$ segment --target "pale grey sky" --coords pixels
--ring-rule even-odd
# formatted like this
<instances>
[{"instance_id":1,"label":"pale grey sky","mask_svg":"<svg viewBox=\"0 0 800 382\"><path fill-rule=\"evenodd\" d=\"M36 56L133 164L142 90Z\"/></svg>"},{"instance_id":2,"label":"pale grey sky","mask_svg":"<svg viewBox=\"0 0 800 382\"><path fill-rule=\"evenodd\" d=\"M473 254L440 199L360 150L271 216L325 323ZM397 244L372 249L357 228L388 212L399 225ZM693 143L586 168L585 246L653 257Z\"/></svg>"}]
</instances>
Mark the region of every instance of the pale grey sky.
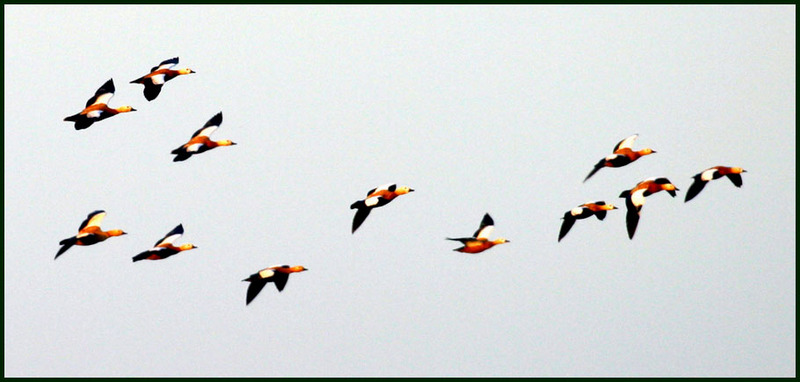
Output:
<instances>
[{"instance_id":1,"label":"pale grey sky","mask_svg":"<svg viewBox=\"0 0 800 382\"><path fill-rule=\"evenodd\" d=\"M4 202L4 376L794 376L796 372L796 29L795 6L5 6ZM622 191L654 175L668 177L680 190L676 199L662 192L648 197L634 240L627 239ZM117 87L109 106L130 105L137 109L76 132L63 118L80 111L89 97L110 77ZM107 210L103 229L121 228L130 234L91 246L72 248L54 262L59 240L73 235L89 211ZM170 152L220 110L225 120L212 137L237 142L174 164ZM374 211L353 236L350 204L385 182L408 185L416 191ZM129 83L163 60L174 57L197 73L170 81L152 103L143 99L142 86ZM311 270L292 276L281 294L271 284L247 307L245 276L272 264L303 265ZM495 235L512 241L476 256L451 251L459 245L443 238L472 234L486 211L495 219ZM623 168L602 170L584 184L583 178L621 139L638 132L635 149L650 147L658 152ZM200 248L160 261L130 262L180 222L186 231L181 239ZM716 164L746 168L740 190L726 179L714 180L694 201L682 202L693 175ZM557 238L563 212L592 199L621 205L603 220L579 220L560 244Z\"/></svg>"}]
</instances>

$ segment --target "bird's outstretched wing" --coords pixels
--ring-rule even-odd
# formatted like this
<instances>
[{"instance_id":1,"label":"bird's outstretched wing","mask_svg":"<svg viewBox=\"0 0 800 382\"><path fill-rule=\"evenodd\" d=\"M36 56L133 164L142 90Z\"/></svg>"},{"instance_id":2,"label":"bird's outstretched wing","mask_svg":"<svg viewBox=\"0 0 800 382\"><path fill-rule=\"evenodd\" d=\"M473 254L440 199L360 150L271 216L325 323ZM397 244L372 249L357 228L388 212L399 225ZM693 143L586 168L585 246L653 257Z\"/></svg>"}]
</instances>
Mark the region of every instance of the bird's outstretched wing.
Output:
<instances>
[{"instance_id":1,"label":"bird's outstretched wing","mask_svg":"<svg viewBox=\"0 0 800 382\"><path fill-rule=\"evenodd\" d=\"M701 179L699 174L694 177L694 181L688 190L685 199L685 203L691 200L699 194L704 188L707 182Z\"/></svg>"},{"instance_id":2,"label":"bird's outstretched wing","mask_svg":"<svg viewBox=\"0 0 800 382\"><path fill-rule=\"evenodd\" d=\"M93 227L91 226L99 227L102 221L106 217L106 212L103 210L97 210L90 213L87 217L82 223L79 228L79 232L83 230L88 227Z\"/></svg>"},{"instance_id":3,"label":"bird's outstretched wing","mask_svg":"<svg viewBox=\"0 0 800 382\"><path fill-rule=\"evenodd\" d=\"M586 177L583 182L585 182L596 173L605 166L605 159L606 158L602 159L597 163L596 163L594 167L591 171Z\"/></svg>"},{"instance_id":4,"label":"bird's outstretched wing","mask_svg":"<svg viewBox=\"0 0 800 382\"><path fill-rule=\"evenodd\" d=\"M113 97L115 90L113 79L110 79L105 83L96 91L95 95L88 100L85 107L88 107L95 104L107 104L109 100Z\"/></svg>"},{"instance_id":5,"label":"bird's outstretched wing","mask_svg":"<svg viewBox=\"0 0 800 382\"><path fill-rule=\"evenodd\" d=\"M284 288L288 281L289 275L290 274L280 272L276 272L276 274L272 277L272 281L276 284L275 285L279 292L281 292Z\"/></svg>"},{"instance_id":6,"label":"bird's outstretched wing","mask_svg":"<svg viewBox=\"0 0 800 382\"><path fill-rule=\"evenodd\" d=\"M151 73L161 69L166 69L174 67L179 61L179 57L173 57L173 58L166 60L162 61L159 65L152 68L151 69Z\"/></svg>"},{"instance_id":7,"label":"bird's outstretched wing","mask_svg":"<svg viewBox=\"0 0 800 382\"><path fill-rule=\"evenodd\" d=\"M632 149L632 147L634 143L638 136L638 134L634 134L620 141L614 148L612 152L616 152L618 150L625 148Z\"/></svg>"},{"instance_id":8,"label":"bird's outstretched wing","mask_svg":"<svg viewBox=\"0 0 800 382\"><path fill-rule=\"evenodd\" d=\"M168 233L161 239L155 243L154 247L157 247L169 244L171 244L181 236L184 232L182 225L181 223Z\"/></svg>"},{"instance_id":9,"label":"bird's outstretched wing","mask_svg":"<svg viewBox=\"0 0 800 382\"><path fill-rule=\"evenodd\" d=\"M741 187L743 183L742 180L741 174L735 173L731 173L726 175L736 187Z\"/></svg>"},{"instance_id":10,"label":"bird's outstretched wing","mask_svg":"<svg viewBox=\"0 0 800 382\"><path fill-rule=\"evenodd\" d=\"M219 112L214 116L201 128L195 132L192 136L192 138L199 136L204 136L208 137L217 129L222 122L222 112Z\"/></svg>"},{"instance_id":11,"label":"bird's outstretched wing","mask_svg":"<svg viewBox=\"0 0 800 382\"><path fill-rule=\"evenodd\" d=\"M560 242L562 238L566 236L566 235L570 230L574 224L576 220L568 211L563 218L563 222L560 229L558 240Z\"/></svg>"},{"instance_id":12,"label":"bird's outstretched wing","mask_svg":"<svg viewBox=\"0 0 800 382\"><path fill-rule=\"evenodd\" d=\"M480 225L479 229L475 231L473 236L478 239L488 239L492 232L494 228L494 224L493 220L490 215L486 213L483 218Z\"/></svg>"},{"instance_id":13,"label":"bird's outstretched wing","mask_svg":"<svg viewBox=\"0 0 800 382\"><path fill-rule=\"evenodd\" d=\"M266 279L258 279L250 282L250 284L248 287L246 299L246 305L249 305L264 287L268 282Z\"/></svg>"},{"instance_id":14,"label":"bird's outstretched wing","mask_svg":"<svg viewBox=\"0 0 800 382\"><path fill-rule=\"evenodd\" d=\"M354 233L363 223L371 212L371 208L358 208L354 217L352 225L352 229L351 233Z\"/></svg>"}]
</instances>

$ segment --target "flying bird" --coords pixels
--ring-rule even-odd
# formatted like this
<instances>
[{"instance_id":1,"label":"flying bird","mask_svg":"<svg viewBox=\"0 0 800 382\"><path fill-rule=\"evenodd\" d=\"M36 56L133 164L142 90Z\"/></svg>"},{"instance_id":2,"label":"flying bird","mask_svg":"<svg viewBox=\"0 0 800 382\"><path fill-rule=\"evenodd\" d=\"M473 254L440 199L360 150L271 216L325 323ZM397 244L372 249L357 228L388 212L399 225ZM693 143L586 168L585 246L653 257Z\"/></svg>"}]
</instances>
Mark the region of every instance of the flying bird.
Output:
<instances>
[{"instance_id":1,"label":"flying bird","mask_svg":"<svg viewBox=\"0 0 800 382\"><path fill-rule=\"evenodd\" d=\"M88 128L95 122L109 118L120 113L130 112L137 110L129 106L123 106L116 108L108 108L107 103L114 96L115 89L112 78L110 79L98 89L93 97L88 100L84 109L80 112L71 116L66 117L63 121L74 122L75 130L80 130Z\"/></svg>"},{"instance_id":2,"label":"flying bird","mask_svg":"<svg viewBox=\"0 0 800 382\"><path fill-rule=\"evenodd\" d=\"M372 189L367 194L366 198L355 202L351 204L350 209L357 209L352 225L352 233L354 233L362 224L370 213L373 208L380 207L389 203L397 197L415 191L407 186L398 187L396 184L385 184Z\"/></svg>"},{"instance_id":3,"label":"flying bird","mask_svg":"<svg viewBox=\"0 0 800 382\"><path fill-rule=\"evenodd\" d=\"M496 245L511 242L503 238L499 238L494 240L489 240L489 237L494 229L494 221L487 212L482 219L479 229L475 231L472 237L456 238L445 238L448 240L459 241L464 245L453 250L465 253L480 253Z\"/></svg>"},{"instance_id":4,"label":"flying bird","mask_svg":"<svg viewBox=\"0 0 800 382\"><path fill-rule=\"evenodd\" d=\"M612 204L607 204L603 201L596 201L594 202L588 202L578 206L564 213L563 220L559 234L558 241L560 242L563 237L565 237L577 219L584 219L594 215L601 221L605 218L607 211L618 208Z\"/></svg>"},{"instance_id":5,"label":"flying bird","mask_svg":"<svg viewBox=\"0 0 800 382\"><path fill-rule=\"evenodd\" d=\"M289 275L292 273L307 271L308 269L302 266L276 265L261 270L258 272L241 281L248 281L251 283L248 287L246 299L246 305L248 305L259 293L268 282L273 282L280 293L283 290L288 280Z\"/></svg>"},{"instance_id":6,"label":"flying bird","mask_svg":"<svg viewBox=\"0 0 800 382\"><path fill-rule=\"evenodd\" d=\"M91 245L104 241L110 237L127 234L119 229L115 229L107 231L102 231L99 226L106 215L106 211L98 210L89 214L79 227L79 233L75 236L62 240L58 243L63 246L59 250L54 259L56 259L74 245L78 245L82 246Z\"/></svg>"},{"instance_id":7,"label":"flying bird","mask_svg":"<svg viewBox=\"0 0 800 382\"><path fill-rule=\"evenodd\" d=\"M164 61L152 68L150 73L130 82L131 83L136 83L143 84L144 88L143 92L145 97L150 102L158 96L164 83L180 75L195 73L193 70L187 68L176 70L170 69L175 66L179 61L178 56Z\"/></svg>"},{"instance_id":8,"label":"flying bird","mask_svg":"<svg viewBox=\"0 0 800 382\"><path fill-rule=\"evenodd\" d=\"M627 210L626 217L626 225L629 238L632 239L636 230L640 216L641 209L645 202L645 197L660 191L667 191L672 197L676 197L676 193L679 189L672 184L667 178L663 177L657 178L650 178L640 182L636 186L630 190L626 190L621 193L619 197L625 198Z\"/></svg>"},{"instance_id":9,"label":"flying bird","mask_svg":"<svg viewBox=\"0 0 800 382\"><path fill-rule=\"evenodd\" d=\"M649 148L636 151L632 150L632 146L639 135L635 134L622 140L614 148L612 154L600 160L586 177L583 182L585 182L596 173L596 172L605 167L621 167L633 162L643 156L657 152Z\"/></svg>"},{"instance_id":10,"label":"flying bird","mask_svg":"<svg viewBox=\"0 0 800 382\"><path fill-rule=\"evenodd\" d=\"M174 246L172 243L180 237L181 237L184 232L182 224L180 224L155 243L154 247L137 255L132 258L133 262L144 260L159 260L164 259L181 252L197 248L197 247L189 243L178 246Z\"/></svg>"},{"instance_id":11,"label":"flying bird","mask_svg":"<svg viewBox=\"0 0 800 382\"><path fill-rule=\"evenodd\" d=\"M213 117L201 128L195 132L187 143L173 150L171 153L176 155L173 162L183 161L189 158L194 154L199 154L219 146L229 146L237 144L229 140L212 141L209 137L213 132L217 130L222 122L222 112L220 112Z\"/></svg>"},{"instance_id":12,"label":"flying bird","mask_svg":"<svg viewBox=\"0 0 800 382\"><path fill-rule=\"evenodd\" d=\"M694 176L694 182L689 188L686 195L685 202L687 202L691 200L700 193L708 182L715 179L718 179L724 176L728 177L736 187L741 187L743 183L742 183L741 173L748 172L740 167L734 167L716 166L705 170L702 172Z\"/></svg>"}]
</instances>

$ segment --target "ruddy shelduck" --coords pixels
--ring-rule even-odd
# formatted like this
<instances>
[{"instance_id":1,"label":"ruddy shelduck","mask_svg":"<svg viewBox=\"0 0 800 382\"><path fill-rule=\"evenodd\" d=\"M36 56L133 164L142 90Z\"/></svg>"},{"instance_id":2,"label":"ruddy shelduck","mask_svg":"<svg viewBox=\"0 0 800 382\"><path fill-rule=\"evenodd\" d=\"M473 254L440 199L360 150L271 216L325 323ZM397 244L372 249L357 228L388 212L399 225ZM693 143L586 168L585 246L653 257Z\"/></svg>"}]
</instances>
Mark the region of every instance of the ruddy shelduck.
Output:
<instances>
[{"instance_id":1,"label":"ruddy shelduck","mask_svg":"<svg viewBox=\"0 0 800 382\"><path fill-rule=\"evenodd\" d=\"M627 210L626 217L626 225L629 238L632 239L636 230L640 216L641 209L645 202L645 197L660 191L667 191L672 197L676 197L676 193L679 189L665 177L650 178L640 182L632 189L623 191L620 195L621 198L625 198Z\"/></svg>"},{"instance_id":2,"label":"ruddy shelduck","mask_svg":"<svg viewBox=\"0 0 800 382\"><path fill-rule=\"evenodd\" d=\"M91 245L101 242L111 237L127 234L119 229L115 229L107 231L102 231L99 226L106 215L106 211L98 210L89 214L79 227L79 233L75 236L63 240L58 243L63 246L59 250L54 259L56 259L74 245L78 245L82 246Z\"/></svg>"},{"instance_id":3,"label":"ruddy shelduck","mask_svg":"<svg viewBox=\"0 0 800 382\"><path fill-rule=\"evenodd\" d=\"M355 209L357 210L353 220L351 233L355 232L365 220L373 208L380 207L389 203L397 197L415 191L407 186L398 187L396 184L385 184L372 189L367 194L366 198L355 202L351 204L350 209Z\"/></svg>"},{"instance_id":4,"label":"ruddy shelduck","mask_svg":"<svg viewBox=\"0 0 800 382\"><path fill-rule=\"evenodd\" d=\"M95 122L109 118L120 113L130 112L137 110L129 106L123 106L116 108L110 108L107 104L114 94L115 90L113 79L109 79L106 83L101 86L96 92L94 96L87 101L86 106L81 112L65 118L64 121L73 122L75 130L80 130L88 128Z\"/></svg>"},{"instance_id":5,"label":"ruddy shelduck","mask_svg":"<svg viewBox=\"0 0 800 382\"><path fill-rule=\"evenodd\" d=\"M164 237L155 243L154 247L137 255L132 258L133 262L144 260L162 260L181 252L197 248L195 245L188 243L178 246L174 246L172 243L180 237L181 237L184 231L181 223Z\"/></svg>"},{"instance_id":6,"label":"ruddy shelduck","mask_svg":"<svg viewBox=\"0 0 800 382\"><path fill-rule=\"evenodd\" d=\"M217 130L222 122L222 112L220 112L213 117L201 128L195 132L187 143L173 150L171 153L176 155L173 162L183 161L189 158L194 154L199 154L219 146L229 146L237 144L229 140L212 141L209 137L213 132Z\"/></svg>"},{"instance_id":7,"label":"ruddy shelduck","mask_svg":"<svg viewBox=\"0 0 800 382\"><path fill-rule=\"evenodd\" d=\"M605 218L607 211L618 208L612 204L607 204L603 201L595 201L593 202L588 202L578 206L564 213L563 220L559 234L558 241L560 242L562 238L566 236L577 219L584 219L595 215L601 222Z\"/></svg>"},{"instance_id":8,"label":"ruddy shelduck","mask_svg":"<svg viewBox=\"0 0 800 382\"><path fill-rule=\"evenodd\" d=\"M742 186L742 180L741 173L748 172L740 167L734 167L716 166L705 170L702 172L694 176L694 181L687 191L685 202L691 200L700 193L709 181L726 176L737 188Z\"/></svg>"},{"instance_id":9,"label":"ruddy shelduck","mask_svg":"<svg viewBox=\"0 0 800 382\"><path fill-rule=\"evenodd\" d=\"M614 148L612 154L600 160L586 177L583 182L585 182L596 173L596 172L605 167L621 167L633 162L643 156L652 154L657 152L649 148L636 151L632 150L633 145L639 134L635 134L622 140Z\"/></svg>"},{"instance_id":10,"label":"ruddy shelduck","mask_svg":"<svg viewBox=\"0 0 800 382\"><path fill-rule=\"evenodd\" d=\"M493 240L489 240L489 237L494 229L494 222L490 215L486 213L483 218L479 227L472 237L456 238L445 238L448 240L459 241L464 245L461 247L453 250L465 253L480 253L496 245L510 242L508 239L500 238Z\"/></svg>"},{"instance_id":11,"label":"ruddy shelduck","mask_svg":"<svg viewBox=\"0 0 800 382\"><path fill-rule=\"evenodd\" d=\"M176 70L170 69L175 66L179 61L178 57L175 57L161 62L159 65L152 68L150 73L130 82L131 83L138 83L144 85L144 97L150 102L158 96L164 83L180 75L195 73L193 70L187 68Z\"/></svg>"},{"instance_id":12,"label":"ruddy shelduck","mask_svg":"<svg viewBox=\"0 0 800 382\"><path fill-rule=\"evenodd\" d=\"M247 292L246 305L248 305L259 293L268 282L273 282L280 293L283 290L288 280L289 275L292 273L307 271L308 269L302 266L276 265L261 270L251 275L248 278L241 280L250 282Z\"/></svg>"}]
</instances>

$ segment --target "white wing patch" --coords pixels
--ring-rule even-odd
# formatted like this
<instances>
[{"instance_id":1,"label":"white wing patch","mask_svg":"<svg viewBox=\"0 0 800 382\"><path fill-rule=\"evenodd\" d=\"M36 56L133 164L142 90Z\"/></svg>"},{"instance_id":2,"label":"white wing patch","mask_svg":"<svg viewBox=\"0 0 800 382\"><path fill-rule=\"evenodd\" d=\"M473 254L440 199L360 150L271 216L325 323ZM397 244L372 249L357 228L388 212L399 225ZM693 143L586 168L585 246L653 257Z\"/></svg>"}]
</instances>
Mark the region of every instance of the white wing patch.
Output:
<instances>
[{"instance_id":1,"label":"white wing patch","mask_svg":"<svg viewBox=\"0 0 800 382\"><path fill-rule=\"evenodd\" d=\"M163 64L157 67L154 71L158 71L158 70L171 68L178 64L177 63L169 63Z\"/></svg>"},{"instance_id":2,"label":"white wing patch","mask_svg":"<svg viewBox=\"0 0 800 382\"><path fill-rule=\"evenodd\" d=\"M704 181L708 181L713 180L714 173L717 172L717 169L707 169L709 170L703 171L700 178Z\"/></svg>"},{"instance_id":3,"label":"white wing patch","mask_svg":"<svg viewBox=\"0 0 800 382\"><path fill-rule=\"evenodd\" d=\"M371 207L377 205L379 201L380 197L381 196L376 196L374 197L370 197L366 199L365 200L365 205L369 207Z\"/></svg>"},{"instance_id":4,"label":"white wing patch","mask_svg":"<svg viewBox=\"0 0 800 382\"><path fill-rule=\"evenodd\" d=\"M484 239L488 240L492 233L493 233L494 227L493 225L489 225L491 226L487 226L480 230L480 231L476 237L478 239Z\"/></svg>"},{"instance_id":5,"label":"white wing patch","mask_svg":"<svg viewBox=\"0 0 800 382\"><path fill-rule=\"evenodd\" d=\"M191 152L196 152L201 148L199 147L205 146L201 143L196 143L191 145L186 148L186 151Z\"/></svg>"},{"instance_id":6,"label":"white wing patch","mask_svg":"<svg viewBox=\"0 0 800 382\"><path fill-rule=\"evenodd\" d=\"M96 98L95 103L94 101L93 105L98 104L107 104L112 97L113 97L114 93L104 93Z\"/></svg>"},{"instance_id":7,"label":"white wing patch","mask_svg":"<svg viewBox=\"0 0 800 382\"><path fill-rule=\"evenodd\" d=\"M577 216L583 213L583 207L574 207L570 212L571 215L573 216Z\"/></svg>"},{"instance_id":8,"label":"white wing patch","mask_svg":"<svg viewBox=\"0 0 800 382\"><path fill-rule=\"evenodd\" d=\"M271 269L266 269L259 271L259 277L260 277L263 279L269 278L273 276L275 273L275 271Z\"/></svg>"},{"instance_id":9,"label":"white wing patch","mask_svg":"<svg viewBox=\"0 0 800 382\"><path fill-rule=\"evenodd\" d=\"M214 126L209 126L205 128L201 129L197 136L204 136L208 137L218 129L220 127L217 125L212 125Z\"/></svg>"},{"instance_id":10,"label":"white wing patch","mask_svg":"<svg viewBox=\"0 0 800 382\"><path fill-rule=\"evenodd\" d=\"M86 227L84 227L84 229L92 226L97 226L98 228L106 215L106 212L102 212L95 215L87 222Z\"/></svg>"},{"instance_id":11,"label":"white wing patch","mask_svg":"<svg viewBox=\"0 0 800 382\"><path fill-rule=\"evenodd\" d=\"M157 85L161 85L165 83L165 76L164 74L160 74L158 75L157 75L150 77L153 84Z\"/></svg>"},{"instance_id":12,"label":"white wing patch","mask_svg":"<svg viewBox=\"0 0 800 382\"><path fill-rule=\"evenodd\" d=\"M632 147L634 143L638 136L638 134L635 134L631 136L626 138L619 143L618 146L615 151L620 149L627 148L632 149Z\"/></svg>"},{"instance_id":13,"label":"white wing patch","mask_svg":"<svg viewBox=\"0 0 800 382\"><path fill-rule=\"evenodd\" d=\"M176 240L183 235L181 234L174 234L163 239L156 247L156 248L160 246L170 245Z\"/></svg>"},{"instance_id":14,"label":"white wing patch","mask_svg":"<svg viewBox=\"0 0 800 382\"><path fill-rule=\"evenodd\" d=\"M101 110L94 110L87 113L86 112L86 117L89 118L98 118L102 115L103 111Z\"/></svg>"},{"instance_id":15,"label":"white wing patch","mask_svg":"<svg viewBox=\"0 0 800 382\"><path fill-rule=\"evenodd\" d=\"M640 207L645 204L645 200L644 193L647 189L641 189L636 191L631 194L631 201L634 206L639 207Z\"/></svg>"}]
</instances>

